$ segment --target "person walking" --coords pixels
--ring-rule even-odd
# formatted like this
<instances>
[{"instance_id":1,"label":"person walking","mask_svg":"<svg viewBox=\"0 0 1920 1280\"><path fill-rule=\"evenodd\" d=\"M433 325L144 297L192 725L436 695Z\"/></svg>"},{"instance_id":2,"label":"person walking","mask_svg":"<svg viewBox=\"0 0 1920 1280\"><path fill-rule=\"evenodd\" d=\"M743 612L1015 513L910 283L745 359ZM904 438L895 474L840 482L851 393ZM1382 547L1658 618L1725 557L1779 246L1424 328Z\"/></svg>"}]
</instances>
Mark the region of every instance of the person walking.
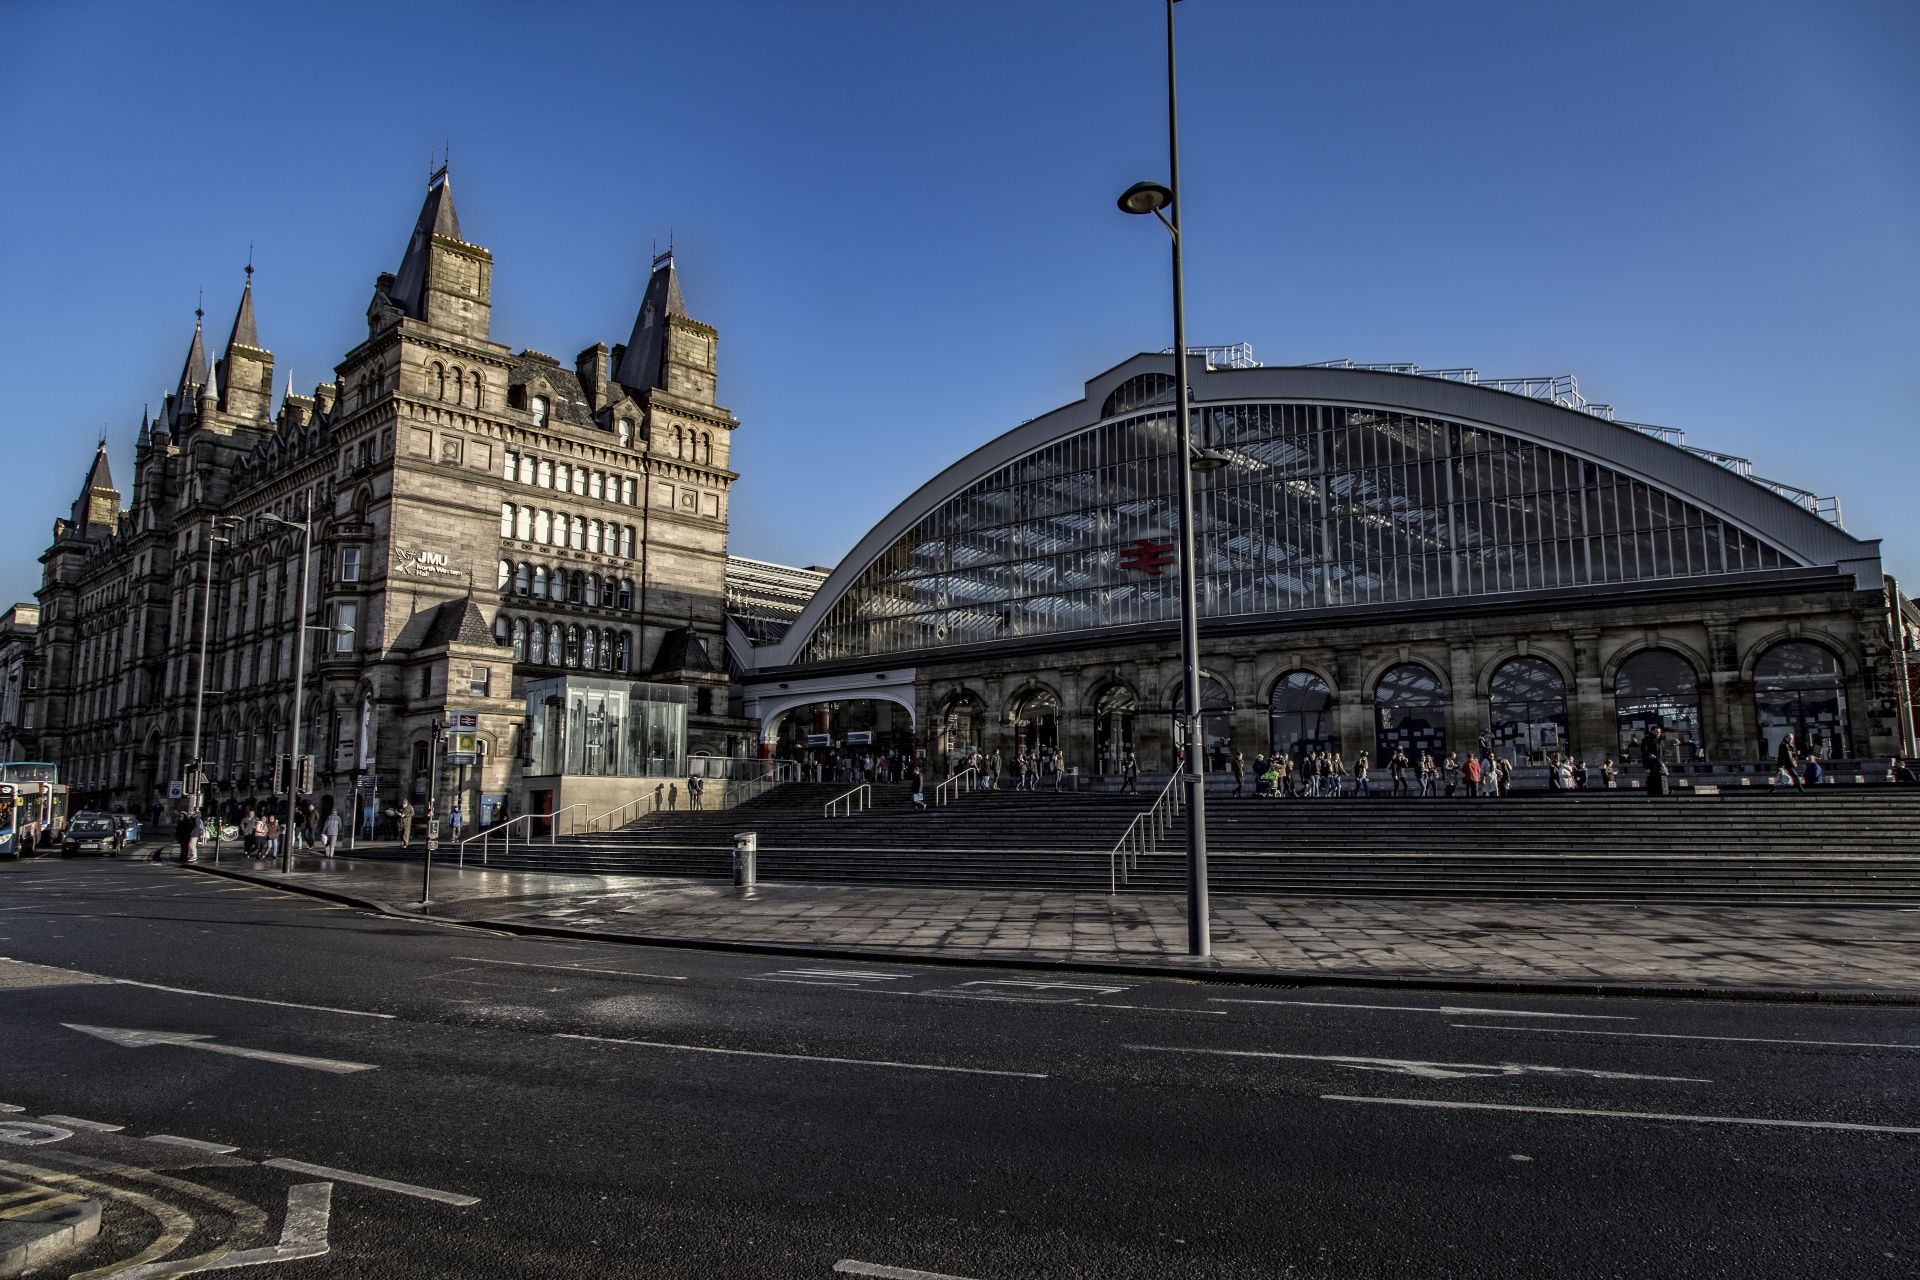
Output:
<instances>
[{"instance_id":1,"label":"person walking","mask_svg":"<svg viewBox=\"0 0 1920 1280\"><path fill-rule=\"evenodd\" d=\"M1230 769L1234 782L1234 786L1232 794L1234 798L1242 798L1246 771L1246 764L1243 752L1235 751L1230 758Z\"/></svg>"},{"instance_id":2,"label":"person walking","mask_svg":"<svg viewBox=\"0 0 1920 1280\"><path fill-rule=\"evenodd\" d=\"M321 824L322 851L324 857L330 858L334 856L338 838L343 824L339 811L330 809Z\"/></svg>"},{"instance_id":3,"label":"person walking","mask_svg":"<svg viewBox=\"0 0 1920 1280\"><path fill-rule=\"evenodd\" d=\"M1390 783L1390 793L1394 798L1409 795L1407 772L1411 762L1406 754L1404 747L1399 747L1389 762Z\"/></svg>"},{"instance_id":4,"label":"person walking","mask_svg":"<svg viewBox=\"0 0 1920 1280\"><path fill-rule=\"evenodd\" d=\"M1503 798L1510 793L1513 768L1511 759L1507 757L1498 757L1494 764L1494 776L1496 787L1496 795Z\"/></svg>"},{"instance_id":5,"label":"person walking","mask_svg":"<svg viewBox=\"0 0 1920 1280\"><path fill-rule=\"evenodd\" d=\"M690 810L703 810L704 779L696 775L689 775L686 782ZM862 772L870 773L870 767Z\"/></svg>"},{"instance_id":6,"label":"person walking","mask_svg":"<svg viewBox=\"0 0 1920 1280\"><path fill-rule=\"evenodd\" d=\"M278 858L280 853L281 825L278 816L270 815L265 821L265 856L269 861Z\"/></svg>"},{"instance_id":7,"label":"person walking","mask_svg":"<svg viewBox=\"0 0 1920 1280\"><path fill-rule=\"evenodd\" d=\"M1422 752L1419 767L1420 794L1423 798L1433 797L1437 794L1440 775L1439 767L1431 750Z\"/></svg>"},{"instance_id":8,"label":"person walking","mask_svg":"<svg viewBox=\"0 0 1920 1280\"><path fill-rule=\"evenodd\" d=\"M1641 762L1647 773L1647 791L1649 796L1666 795L1668 770L1663 753L1663 726L1655 725L1646 730L1640 745Z\"/></svg>"},{"instance_id":9,"label":"person walking","mask_svg":"<svg viewBox=\"0 0 1920 1280\"><path fill-rule=\"evenodd\" d=\"M1479 794L1479 787L1482 777L1482 767L1480 759L1477 755L1469 755L1460 767L1464 786L1463 798L1473 798Z\"/></svg>"},{"instance_id":10,"label":"person walking","mask_svg":"<svg viewBox=\"0 0 1920 1280\"><path fill-rule=\"evenodd\" d=\"M1801 779L1794 735L1790 731L1782 738L1776 753L1776 770L1770 792L1778 792L1784 780L1799 791L1805 791Z\"/></svg>"},{"instance_id":11,"label":"person walking","mask_svg":"<svg viewBox=\"0 0 1920 1280\"><path fill-rule=\"evenodd\" d=\"M1460 780L1461 768L1457 752L1448 751L1441 768L1442 780L1444 784L1446 798L1452 798Z\"/></svg>"},{"instance_id":12,"label":"person walking","mask_svg":"<svg viewBox=\"0 0 1920 1280\"><path fill-rule=\"evenodd\" d=\"M202 829L201 821L196 814L183 810L175 829L175 838L180 848L180 862L189 863L197 861L197 841Z\"/></svg>"},{"instance_id":13,"label":"person walking","mask_svg":"<svg viewBox=\"0 0 1920 1280\"><path fill-rule=\"evenodd\" d=\"M1136 754L1130 749L1124 753L1121 761L1122 793L1129 794L1137 794L1137 782L1139 767Z\"/></svg>"},{"instance_id":14,"label":"person walking","mask_svg":"<svg viewBox=\"0 0 1920 1280\"><path fill-rule=\"evenodd\" d=\"M409 799L403 799L401 804L395 813L403 849L407 849L410 843L412 825L415 817L415 810Z\"/></svg>"},{"instance_id":15,"label":"person walking","mask_svg":"<svg viewBox=\"0 0 1920 1280\"><path fill-rule=\"evenodd\" d=\"M1604 757L1600 772L1602 777L1603 789L1617 789L1617 768L1612 757Z\"/></svg>"},{"instance_id":16,"label":"person walking","mask_svg":"<svg viewBox=\"0 0 1920 1280\"><path fill-rule=\"evenodd\" d=\"M1371 798L1370 779L1371 760L1368 753L1363 751L1357 755L1353 767L1353 785L1351 794L1356 798Z\"/></svg>"},{"instance_id":17,"label":"person walking","mask_svg":"<svg viewBox=\"0 0 1920 1280\"><path fill-rule=\"evenodd\" d=\"M906 780L910 788L912 805L916 811L925 812L926 807L922 776L918 764L913 764L906 775Z\"/></svg>"}]
</instances>

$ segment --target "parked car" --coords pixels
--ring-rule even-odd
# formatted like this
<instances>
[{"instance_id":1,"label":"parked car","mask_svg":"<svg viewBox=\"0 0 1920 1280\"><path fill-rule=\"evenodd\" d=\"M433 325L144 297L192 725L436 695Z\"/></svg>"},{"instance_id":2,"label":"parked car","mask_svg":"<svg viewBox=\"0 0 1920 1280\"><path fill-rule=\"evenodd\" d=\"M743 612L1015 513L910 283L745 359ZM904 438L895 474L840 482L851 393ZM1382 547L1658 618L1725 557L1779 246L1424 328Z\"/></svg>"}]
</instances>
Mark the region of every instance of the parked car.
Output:
<instances>
[{"instance_id":1,"label":"parked car","mask_svg":"<svg viewBox=\"0 0 1920 1280\"><path fill-rule=\"evenodd\" d=\"M123 843L121 826L111 814L89 811L74 815L67 823L61 845L62 857L84 854L111 855L119 851Z\"/></svg>"},{"instance_id":2,"label":"parked car","mask_svg":"<svg viewBox=\"0 0 1920 1280\"><path fill-rule=\"evenodd\" d=\"M122 847L138 843L143 838L143 826L141 821L134 813L118 812L111 815L121 827Z\"/></svg>"}]
</instances>

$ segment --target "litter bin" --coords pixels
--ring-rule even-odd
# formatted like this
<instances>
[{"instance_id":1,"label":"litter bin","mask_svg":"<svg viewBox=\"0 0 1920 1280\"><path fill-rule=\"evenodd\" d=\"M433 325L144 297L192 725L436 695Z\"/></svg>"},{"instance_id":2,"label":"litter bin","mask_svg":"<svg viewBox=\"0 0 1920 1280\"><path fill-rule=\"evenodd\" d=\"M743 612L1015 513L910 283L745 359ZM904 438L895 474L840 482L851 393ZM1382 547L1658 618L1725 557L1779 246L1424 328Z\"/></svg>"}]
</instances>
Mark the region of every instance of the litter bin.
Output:
<instances>
[{"instance_id":1,"label":"litter bin","mask_svg":"<svg viewBox=\"0 0 1920 1280\"><path fill-rule=\"evenodd\" d=\"M752 886L756 883L757 866L757 832L744 832L735 834L733 857L733 883L737 886Z\"/></svg>"}]
</instances>

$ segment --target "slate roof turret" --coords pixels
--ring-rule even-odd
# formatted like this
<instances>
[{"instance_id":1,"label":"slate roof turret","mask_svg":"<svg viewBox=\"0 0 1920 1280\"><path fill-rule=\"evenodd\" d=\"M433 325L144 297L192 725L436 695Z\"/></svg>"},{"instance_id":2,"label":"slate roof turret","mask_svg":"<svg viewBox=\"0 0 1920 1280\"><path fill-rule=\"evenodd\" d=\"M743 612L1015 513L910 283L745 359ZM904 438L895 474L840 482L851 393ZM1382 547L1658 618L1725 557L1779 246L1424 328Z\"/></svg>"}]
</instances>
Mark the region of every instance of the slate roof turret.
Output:
<instances>
[{"instance_id":1,"label":"slate roof turret","mask_svg":"<svg viewBox=\"0 0 1920 1280\"><path fill-rule=\"evenodd\" d=\"M655 259L653 269L634 328L614 377L615 381L635 392L663 386L667 316L687 317L671 251Z\"/></svg>"},{"instance_id":2,"label":"slate roof turret","mask_svg":"<svg viewBox=\"0 0 1920 1280\"><path fill-rule=\"evenodd\" d=\"M439 235L461 240L460 228L450 191L448 170L443 166L434 175L401 264L387 295L389 303L411 318L424 321L428 271L432 236Z\"/></svg>"}]
</instances>

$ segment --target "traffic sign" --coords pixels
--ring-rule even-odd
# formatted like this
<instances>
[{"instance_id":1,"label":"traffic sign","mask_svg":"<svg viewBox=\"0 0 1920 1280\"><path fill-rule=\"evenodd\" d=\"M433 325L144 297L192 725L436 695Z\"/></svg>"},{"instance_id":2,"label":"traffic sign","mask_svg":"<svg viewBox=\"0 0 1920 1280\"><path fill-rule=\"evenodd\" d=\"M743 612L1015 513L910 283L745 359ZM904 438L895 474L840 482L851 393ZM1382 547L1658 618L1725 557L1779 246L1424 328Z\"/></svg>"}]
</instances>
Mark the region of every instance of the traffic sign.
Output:
<instances>
[{"instance_id":1,"label":"traffic sign","mask_svg":"<svg viewBox=\"0 0 1920 1280\"><path fill-rule=\"evenodd\" d=\"M471 730L456 729L450 736L446 758L446 763L458 766L470 765L474 763L478 752L477 734Z\"/></svg>"},{"instance_id":2,"label":"traffic sign","mask_svg":"<svg viewBox=\"0 0 1920 1280\"><path fill-rule=\"evenodd\" d=\"M184 781L178 780L171 780L168 785L168 798L177 800L183 798L185 791Z\"/></svg>"},{"instance_id":3,"label":"traffic sign","mask_svg":"<svg viewBox=\"0 0 1920 1280\"><path fill-rule=\"evenodd\" d=\"M479 726L479 713L473 712L454 711L449 713L447 727L451 730L477 730Z\"/></svg>"}]
</instances>

